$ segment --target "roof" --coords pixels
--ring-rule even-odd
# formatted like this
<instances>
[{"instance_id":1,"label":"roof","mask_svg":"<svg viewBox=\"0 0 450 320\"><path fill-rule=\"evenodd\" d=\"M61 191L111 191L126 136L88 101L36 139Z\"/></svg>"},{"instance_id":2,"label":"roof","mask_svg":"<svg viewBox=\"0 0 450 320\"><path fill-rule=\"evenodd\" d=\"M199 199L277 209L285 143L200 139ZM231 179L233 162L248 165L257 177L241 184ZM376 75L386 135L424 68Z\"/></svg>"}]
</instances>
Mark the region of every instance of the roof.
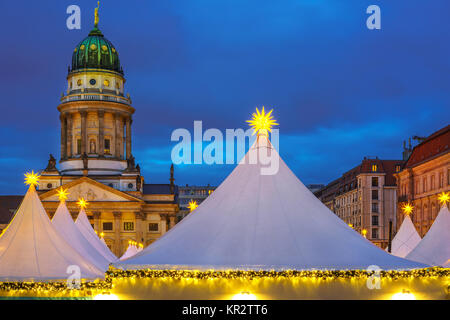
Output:
<instances>
[{"instance_id":1,"label":"roof","mask_svg":"<svg viewBox=\"0 0 450 320\"><path fill-rule=\"evenodd\" d=\"M144 195L151 194L172 194L172 193L170 189L170 184L144 184L143 187L143 193ZM178 193L178 186L175 185L174 192L175 194Z\"/></svg>"},{"instance_id":2,"label":"roof","mask_svg":"<svg viewBox=\"0 0 450 320\"><path fill-rule=\"evenodd\" d=\"M19 206L22 201L23 197L24 196L14 195L7 195L5 196L0 196L0 224L8 224L11 220L15 211Z\"/></svg>"},{"instance_id":3,"label":"roof","mask_svg":"<svg viewBox=\"0 0 450 320\"><path fill-rule=\"evenodd\" d=\"M403 166L404 161L400 160L383 160L376 158L364 158L360 164L346 172L339 178L334 180L320 190L314 193L316 196L321 198L325 202L332 199L337 194L343 193L355 189L357 186L356 177L360 174L381 173L385 173L385 186L396 186L396 181L393 175L396 171L396 166ZM377 171L373 173L372 168L373 164L377 166Z\"/></svg>"},{"instance_id":4,"label":"roof","mask_svg":"<svg viewBox=\"0 0 450 320\"><path fill-rule=\"evenodd\" d=\"M450 125L447 126L439 130L432 134L419 144L415 146L412 152L405 165L405 168L410 168L418 165L426 161L449 152L450 130Z\"/></svg>"}]
</instances>

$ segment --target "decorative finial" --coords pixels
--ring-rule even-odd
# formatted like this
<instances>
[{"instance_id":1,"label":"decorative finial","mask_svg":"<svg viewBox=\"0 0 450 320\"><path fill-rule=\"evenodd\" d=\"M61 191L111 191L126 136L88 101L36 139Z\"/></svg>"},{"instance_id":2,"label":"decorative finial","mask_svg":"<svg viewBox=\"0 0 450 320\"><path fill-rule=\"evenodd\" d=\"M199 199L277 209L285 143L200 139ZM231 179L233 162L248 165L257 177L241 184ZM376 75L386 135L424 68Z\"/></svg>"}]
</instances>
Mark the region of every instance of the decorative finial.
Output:
<instances>
[{"instance_id":1,"label":"decorative finial","mask_svg":"<svg viewBox=\"0 0 450 320\"><path fill-rule=\"evenodd\" d=\"M405 215L408 216L412 213L414 207L409 203L407 203L403 205L402 209Z\"/></svg>"},{"instance_id":2,"label":"decorative finial","mask_svg":"<svg viewBox=\"0 0 450 320\"><path fill-rule=\"evenodd\" d=\"M25 184L28 185L34 186L39 185L39 181L40 175L36 173L35 174L33 170L32 171L31 173L29 172L25 174Z\"/></svg>"},{"instance_id":3,"label":"decorative finial","mask_svg":"<svg viewBox=\"0 0 450 320\"><path fill-rule=\"evenodd\" d=\"M277 125L276 121L271 114L273 110L273 109L266 114L263 105L261 113L256 107L256 113L252 114L253 118L250 120L245 121L248 122L253 129L254 130L253 135L256 133L259 134L263 134L267 135L269 130L269 132L271 132L272 126Z\"/></svg>"},{"instance_id":4,"label":"decorative finial","mask_svg":"<svg viewBox=\"0 0 450 320\"><path fill-rule=\"evenodd\" d=\"M96 29L98 26L99 20L99 16L98 12L100 4L100 1L98 1L98 6L99 7L95 8L95 16L94 25Z\"/></svg>"},{"instance_id":5,"label":"decorative finial","mask_svg":"<svg viewBox=\"0 0 450 320\"><path fill-rule=\"evenodd\" d=\"M78 202L77 203L78 206L80 206L80 209L85 209L88 204L88 203L84 198L80 198Z\"/></svg>"},{"instance_id":6,"label":"decorative finial","mask_svg":"<svg viewBox=\"0 0 450 320\"><path fill-rule=\"evenodd\" d=\"M188 207L190 210L190 212L194 211L198 206L197 202L193 200L191 200L188 205Z\"/></svg>"},{"instance_id":7,"label":"decorative finial","mask_svg":"<svg viewBox=\"0 0 450 320\"><path fill-rule=\"evenodd\" d=\"M64 201L68 198L68 194L67 189L63 189L62 185L57 191L58 195L60 201Z\"/></svg>"},{"instance_id":8,"label":"decorative finial","mask_svg":"<svg viewBox=\"0 0 450 320\"><path fill-rule=\"evenodd\" d=\"M442 206L445 206L449 201L450 203L450 193L448 192L441 192L443 193L439 194L439 201L440 201Z\"/></svg>"}]
</instances>

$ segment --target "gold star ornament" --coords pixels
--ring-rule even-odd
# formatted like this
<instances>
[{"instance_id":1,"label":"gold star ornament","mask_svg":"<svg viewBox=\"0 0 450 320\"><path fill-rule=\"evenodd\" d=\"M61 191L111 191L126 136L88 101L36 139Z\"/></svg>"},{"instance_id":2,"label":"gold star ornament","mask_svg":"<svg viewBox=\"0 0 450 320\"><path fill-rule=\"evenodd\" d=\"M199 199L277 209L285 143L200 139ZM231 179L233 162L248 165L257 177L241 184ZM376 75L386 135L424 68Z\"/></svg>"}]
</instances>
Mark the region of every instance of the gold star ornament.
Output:
<instances>
[{"instance_id":1,"label":"gold star ornament","mask_svg":"<svg viewBox=\"0 0 450 320\"><path fill-rule=\"evenodd\" d=\"M449 201L450 203L450 192L441 192L443 193L439 194L439 198L438 198L442 206L446 205Z\"/></svg>"},{"instance_id":2,"label":"gold star ornament","mask_svg":"<svg viewBox=\"0 0 450 320\"><path fill-rule=\"evenodd\" d=\"M25 174L25 184L27 185L34 186L39 185L39 181L40 175L39 175L33 171L31 173L29 172Z\"/></svg>"},{"instance_id":3,"label":"gold star ornament","mask_svg":"<svg viewBox=\"0 0 450 320\"><path fill-rule=\"evenodd\" d=\"M77 203L77 204L81 209L85 209L87 207L88 203L84 198L80 198Z\"/></svg>"},{"instance_id":4,"label":"gold star ornament","mask_svg":"<svg viewBox=\"0 0 450 320\"><path fill-rule=\"evenodd\" d=\"M267 132L271 132L273 126L278 125L278 124L271 114L273 110L274 109L270 110L266 115L265 110L263 105L261 113L256 107L256 113L252 113L252 119L247 121L254 131L253 132L253 136L255 133L262 134L266 134L267 136Z\"/></svg>"},{"instance_id":5,"label":"gold star ornament","mask_svg":"<svg viewBox=\"0 0 450 320\"><path fill-rule=\"evenodd\" d=\"M59 187L61 188L57 190L59 200L62 201L64 201L68 199L68 194L67 189L63 189L63 187Z\"/></svg>"},{"instance_id":6,"label":"gold star ornament","mask_svg":"<svg viewBox=\"0 0 450 320\"><path fill-rule=\"evenodd\" d=\"M402 206L403 213L408 216L411 214L414 208L410 203L407 203Z\"/></svg>"},{"instance_id":7,"label":"gold star ornament","mask_svg":"<svg viewBox=\"0 0 450 320\"><path fill-rule=\"evenodd\" d=\"M188 207L190 210L190 212L194 211L198 206L197 202L193 200L191 200L188 205Z\"/></svg>"}]
</instances>

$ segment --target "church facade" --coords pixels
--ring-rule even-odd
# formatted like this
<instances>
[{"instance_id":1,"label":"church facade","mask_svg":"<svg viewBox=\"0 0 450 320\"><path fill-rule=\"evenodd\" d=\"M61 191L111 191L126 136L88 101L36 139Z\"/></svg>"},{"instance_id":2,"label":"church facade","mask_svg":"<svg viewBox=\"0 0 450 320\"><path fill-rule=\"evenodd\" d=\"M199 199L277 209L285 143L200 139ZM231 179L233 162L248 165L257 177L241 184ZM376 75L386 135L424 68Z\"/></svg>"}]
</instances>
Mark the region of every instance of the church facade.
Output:
<instances>
[{"instance_id":1,"label":"church facade","mask_svg":"<svg viewBox=\"0 0 450 320\"><path fill-rule=\"evenodd\" d=\"M173 165L170 170L170 178L167 184L146 184L139 167L132 154L132 124L135 111L130 96L124 94L125 77L116 48L110 41L106 39L98 27L98 16L96 16L95 28L74 48L67 78L67 90L62 96L58 108L61 125L61 156L58 167L55 158L51 155L47 167L41 174L40 185L38 189L42 203L51 218L59 205L56 189L62 186L69 192L68 207L75 219L79 209L75 204L81 196L90 202L86 211L93 227L99 234L103 234L107 244L118 257L125 252L130 239L147 246L175 225L175 218L178 211L178 188L174 184Z\"/></svg>"}]
</instances>

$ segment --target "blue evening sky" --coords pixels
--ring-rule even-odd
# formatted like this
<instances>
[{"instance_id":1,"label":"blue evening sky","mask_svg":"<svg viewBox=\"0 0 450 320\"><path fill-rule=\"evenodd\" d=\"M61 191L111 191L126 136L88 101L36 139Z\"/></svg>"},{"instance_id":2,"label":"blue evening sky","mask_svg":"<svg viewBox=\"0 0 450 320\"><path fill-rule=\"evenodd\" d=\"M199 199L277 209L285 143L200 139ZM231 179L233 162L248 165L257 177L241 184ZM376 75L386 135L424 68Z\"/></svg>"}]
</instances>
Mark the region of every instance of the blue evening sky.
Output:
<instances>
[{"instance_id":1,"label":"blue evening sky","mask_svg":"<svg viewBox=\"0 0 450 320\"><path fill-rule=\"evenodd\" d=\"M203 120L203 128L244 128L255 107L274 108L274 115L280 124L280 154L303 183L327 183L359 163L364 156L376 156L387 159L401 159L402 140L414 135L426 136L448 124L450 117L450 25L448 0L421 1L339 0L108 0L104 0L100 9L100 29L117 49L127 78L126 91L130 93L136 112L133 124L133 152L142 169L146 183L168 183L171 148L176 144L170 141L171 132L177 128L193 129L193 120ZM67 69L74 48L89 32L93 25L93 13L97 2L92 0L54 1L1 1L0 6L0 28L2 36L0 90L1 101L0 132L0 194L24 194L23 172L45 168L50 152L59 160L60 146L59 114L56 108L61 94L66 88ZM220 184L235 166L231 165L185 165L176 167L175 176L177 184ZM66 7L72 4L80 5L82 12L82 30L66 29ZM367 30L365 9L372 4L381 6L382 30Z\"/></svg>"}]
</instances>

